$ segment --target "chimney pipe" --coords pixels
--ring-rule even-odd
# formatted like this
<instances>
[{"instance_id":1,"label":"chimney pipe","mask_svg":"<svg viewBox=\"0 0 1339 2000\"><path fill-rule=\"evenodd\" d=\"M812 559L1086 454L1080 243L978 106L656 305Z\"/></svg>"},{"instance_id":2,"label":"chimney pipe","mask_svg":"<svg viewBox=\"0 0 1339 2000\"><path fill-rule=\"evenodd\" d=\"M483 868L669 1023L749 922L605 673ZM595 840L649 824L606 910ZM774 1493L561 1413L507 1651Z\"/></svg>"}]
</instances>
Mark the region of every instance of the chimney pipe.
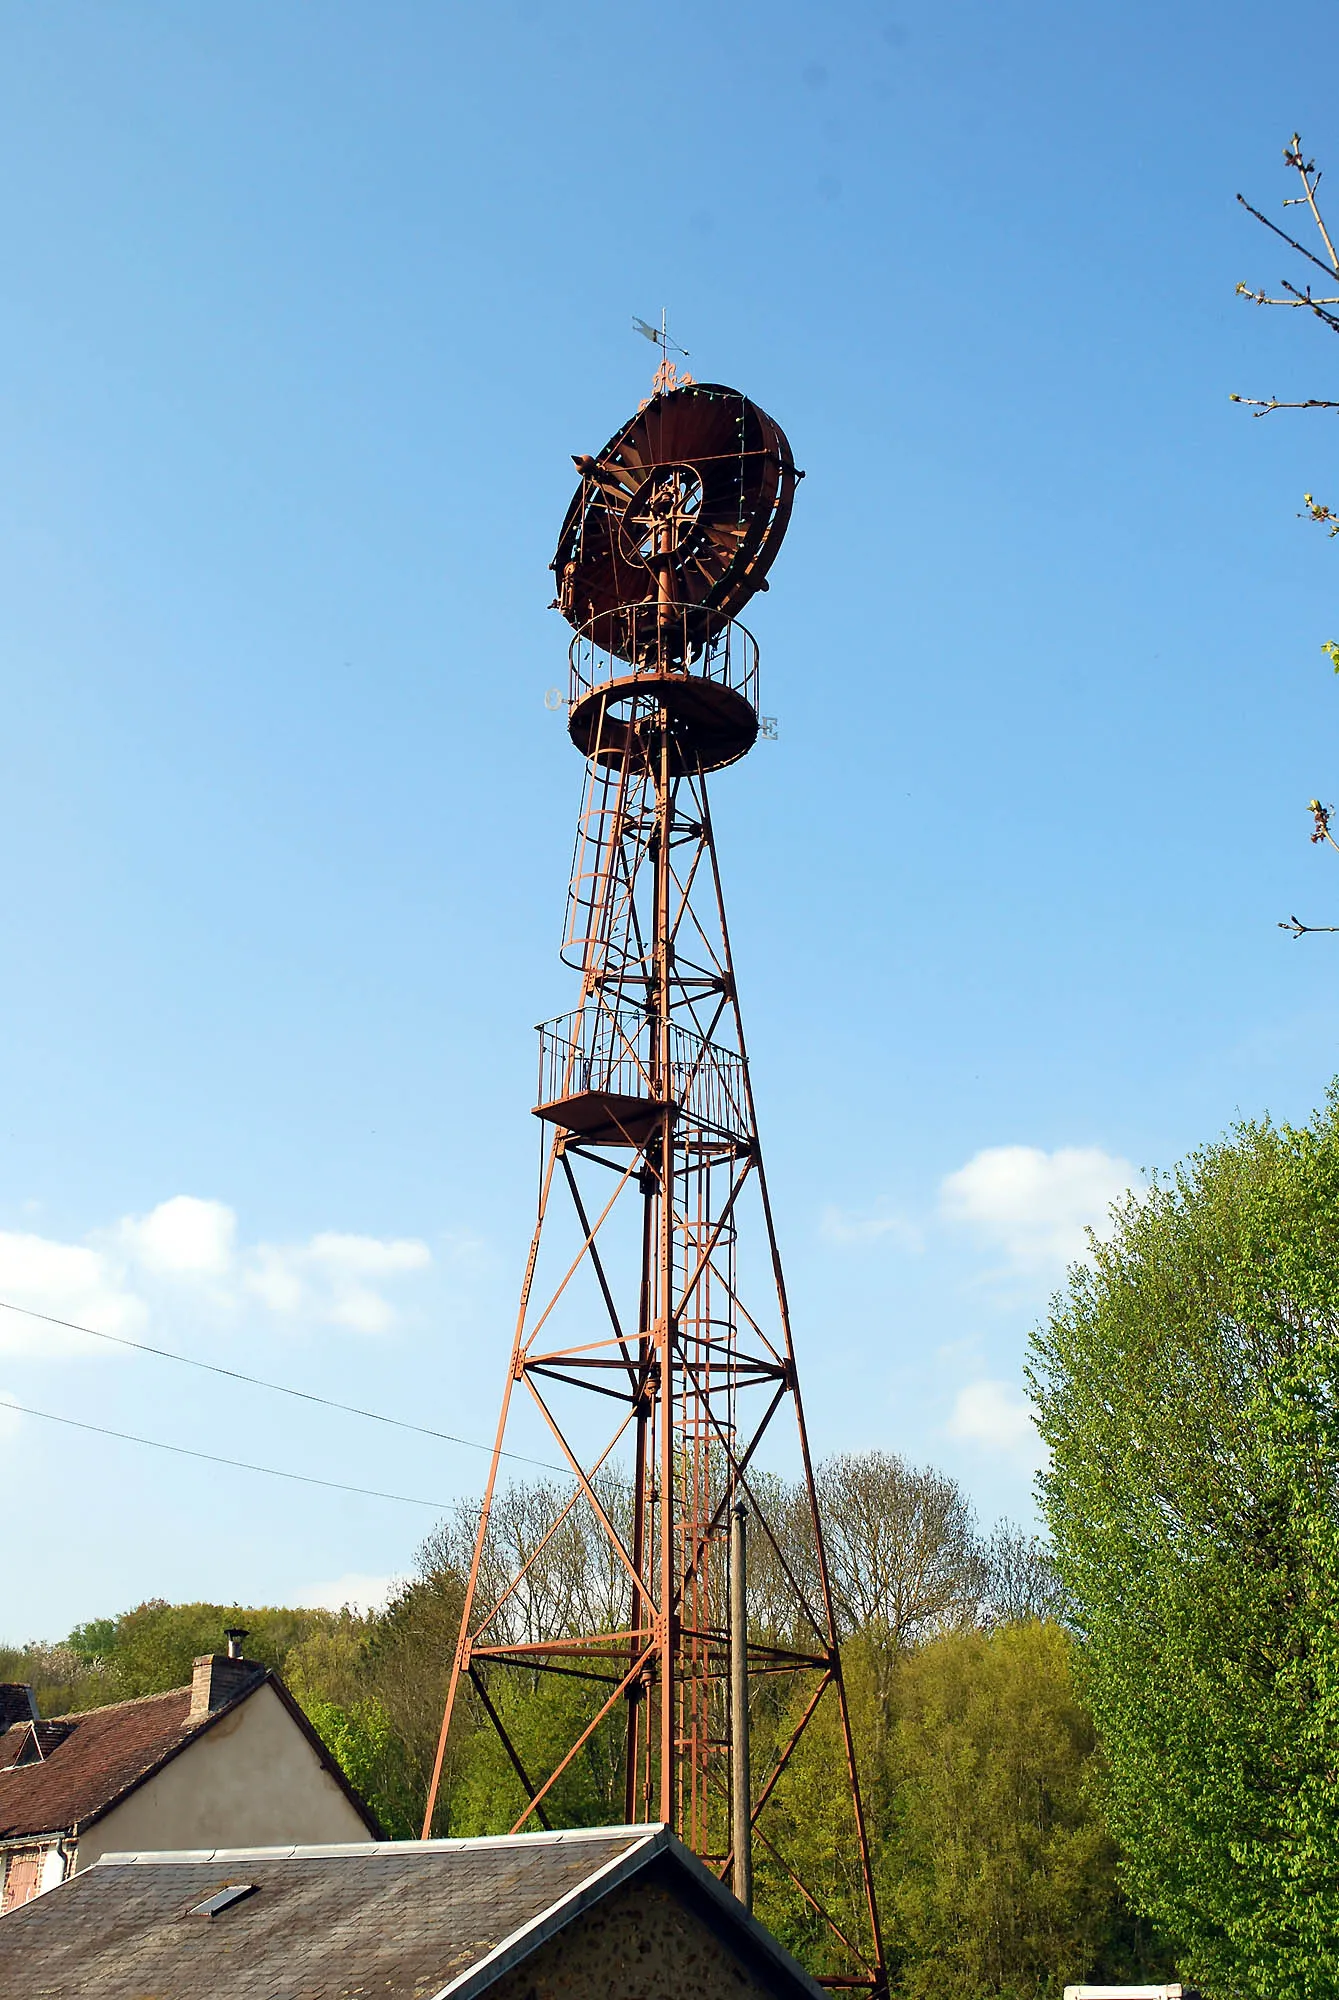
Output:
<instances>
[{"instance_id":1,"label":"chimney pipe","mask_svg":"<svg viewBox=\"0 0 1339 2000\"><path fill-rule=\"evenodd\" d=\"M243 1656L243 1643L249 1634L247 1628L225 1628L225 1636L227 1643L227 1658L231 1660L241 1660Z\"/></svg>"}]
</instances>

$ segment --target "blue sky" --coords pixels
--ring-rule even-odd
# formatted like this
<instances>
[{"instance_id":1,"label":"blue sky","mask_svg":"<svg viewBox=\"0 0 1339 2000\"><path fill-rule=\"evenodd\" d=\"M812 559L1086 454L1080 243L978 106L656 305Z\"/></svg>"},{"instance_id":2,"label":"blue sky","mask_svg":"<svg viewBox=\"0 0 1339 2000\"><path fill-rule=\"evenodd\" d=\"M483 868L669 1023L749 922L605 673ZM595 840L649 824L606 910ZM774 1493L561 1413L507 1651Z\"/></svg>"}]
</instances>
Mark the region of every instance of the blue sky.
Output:
<instances>
[{"instance_id":1,"label":"blue sky","mask_svg":"<svg viewBox=\"0 0 1339 2000\"><path fill-rule=\"evenodd\" d=\"M1276 287L1287 258L1233 201L1238 188L1281 219L1291 130L1339 169L1333 12L1300 0L1285 42L1263 5L862 5L239 4L220 9L98 2L0 8L5 304L0 320L0 847L5 975L0 984L0 1297L476 1438L491 1434L534 1197L533 1022L572 1003L557 948L581 766L543 695L565 672L547 565L580 452L597 448L647 391L652 352L629 328L665 305L699 375L744 387L785 424L807 478L756 629L777 735L714 788L761 1113L818 1452L884 1445L953 1470L989 1519L1028 1514L1032 1451L1019 1400L1024 1336L1090 1221L1138 1168L1167 1164L1243 1112L1305 1116L1336 1069L1335 941L1286 939L1279 917L1339 918L1339 858L1307 844L1306 800L1336 778L1335 549L1298 515L1304 490L1336 502L1332 417L1247 418L1228 394L1326 395L1327 332L1234 298L1239 278ZM50 1636L150 1595L309 1602L403 1570L433 1511L290 1486L7 1415L0 1431L10 1523L0 1575L0 1634ZM20 1404L221 1454L442 1502L478 1487L482 1454L379 1430L0 1313L0 1393Z\"/></svg>"}]
</instances>

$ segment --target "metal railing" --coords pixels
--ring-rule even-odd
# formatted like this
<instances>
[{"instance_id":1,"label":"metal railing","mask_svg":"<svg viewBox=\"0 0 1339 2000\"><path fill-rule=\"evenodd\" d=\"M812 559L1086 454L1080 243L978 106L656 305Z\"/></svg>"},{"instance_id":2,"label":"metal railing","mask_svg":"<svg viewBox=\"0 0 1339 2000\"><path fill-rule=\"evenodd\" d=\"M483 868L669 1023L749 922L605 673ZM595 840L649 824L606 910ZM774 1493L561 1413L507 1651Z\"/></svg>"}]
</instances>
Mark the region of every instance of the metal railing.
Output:
<instances>
[{"instance_id":1,"label":"metal railing","mask_svg":"<svg viewBox=\"0 0 1339 2000\"><path fill-rule=\"evenodd\" d=\"M598 615L579 628L569 648L571 705L612 681L633 682L637 679L696 678L714 682L741 696L756 711L758 703L758 646L748 629L701 606L664 606L650 600Z\"/></svg>"},{"instance_id":2,"label":"metal railing","mask_svg":"<svg viewBox=\"0 0 1339 2000\"><path fill-rule=\"evenodd\" d=\"M613 1010L596 1002L540 1025L539 1105L549 1105L587 1092L675 1105L694 1122L734 1137L751 1136L745 1060L739 1053L708 1040L674 1020L669 1025L667 1071L658 1072L652 1022L644 1012L624 1007Z\"/></svg>"}]
</instances>

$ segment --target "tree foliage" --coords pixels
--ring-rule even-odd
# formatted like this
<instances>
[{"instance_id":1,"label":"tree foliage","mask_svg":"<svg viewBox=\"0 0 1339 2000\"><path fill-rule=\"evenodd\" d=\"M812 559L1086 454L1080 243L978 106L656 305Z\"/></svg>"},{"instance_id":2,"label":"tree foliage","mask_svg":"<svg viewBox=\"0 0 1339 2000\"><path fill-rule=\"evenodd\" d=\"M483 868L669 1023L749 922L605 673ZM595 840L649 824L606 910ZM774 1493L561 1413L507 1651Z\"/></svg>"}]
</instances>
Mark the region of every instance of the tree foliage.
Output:
<instances>
[{"instance_id":1,"label":"tree foliage","mask_svg":"<svg viewBox=\"0 0 1339 2000\"><path fill-rule=\"evenodd\" d=\"M1044 1993L1050 1975L1064 1968L1074 1980L1097 1968L1109 1979L1147 1968L1148 1948L1116 1890L1114 1846L1092 1803L1096 1750L1092 1724L1072 1685L1070 1636L1056 1624L1030 1620L993 1629L956 1631L903 1657L895 1676L887 1768L896 1834L883 1851L885 1919L909 2000L978 2000L978 1996Z\"/></svg>"},{"instance_id":2,"label":"tree foliage","mask_svg":"<svg viewBox=\"0 0 1339 2000\"><path fill-rule=\"evenodd\" d=\"M50 1718L113 1701L120 1697L114 1678L103 1660L86 1658L72 1642L50 1643L34 1641L22 1646L0 1646L0 1682L31 1685L41 1713Z\"/></svg>"},{"instance_id":3,"label":"tree foliage","mask_svg":"<svg viewBox=\"0 0 1339 2000\"><path fill-rule=\"evenodd\" d=\"M246 1628L246 1655L281 1672L290 1650L313 1632L331 1627L336 1615L324 1611L200 1603L173 1605L159 1599L146 1602L113 1620L103 1619L75 1629L69 1643L87 1659L105 1660L121 1697L133 1697L188 1683L194 1658L222 1650L227 1627Z\"/></svg>"},{"instance_id":4,"label":"tree foliage","mask_svg":"<svg viewBox=\"0 0 1339 2000\"><path fill-rule=\"evenodd\" d=\"M1081 1636L1082 1678L1107 1758L1106 1812L1138 1904L1181 1948L1187 1969L1213 1994L1315 2000L1339 1988L1339 1135L1339 1097L1305 1129L1246 1122L1124 1207L1110 1243L1093 1246L1091 1268L1076 1269L1035 1344L1033 1376L1042 1432L1053 1453L1043 1492L1058 1565Z\"/></svg>"},{"instance_id":5,"label":"tree foliage","mask_svg":"<svg viewBox=\"0 0 1339 2000\"><path fill-rule=\"evenodd\" d=\"M155 1598L115 1617L101 1617L78 1626L58 1646L35 1642L23 1647L0 1647L0 1679L32 1684L42 1713L50 1717L188 1684L195 1657L222 1650L227 1627L247 1629L246 1655L282 1672L291 1650L313 1633L338 1627L342 1617L328 1611L199 1603L173 1605Z\"/></svg>"}]
</instances>

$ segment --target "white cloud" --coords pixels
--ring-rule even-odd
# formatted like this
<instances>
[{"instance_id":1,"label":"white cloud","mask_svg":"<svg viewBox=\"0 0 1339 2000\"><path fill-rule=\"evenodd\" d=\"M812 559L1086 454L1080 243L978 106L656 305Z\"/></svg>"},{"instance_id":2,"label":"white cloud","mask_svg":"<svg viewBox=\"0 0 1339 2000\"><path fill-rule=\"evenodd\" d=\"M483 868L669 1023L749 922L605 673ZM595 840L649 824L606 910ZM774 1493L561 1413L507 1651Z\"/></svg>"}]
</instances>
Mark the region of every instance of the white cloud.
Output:
<instances>
[{"instance_id":1,"label":"white cloud","mask_svg":"<svg viewBox=\"0 0 1339 2000\"><path fill-rule=\"evenodd\" d=\"M326 1232L314 1236L306 1247L306 1254L313 1263L334 1269L365 1276L386 1276L424 1268L431 1262L431 1253L422 1241L415 1239L379 1239L363 1236Z\"/></svg>"},{"instance_id":2,"label":"white cloud","mask_svg":"<svg viewBox=\"0 0 1339 2000\"><path fill-rule=\"evenodd\" d=\"M144 1302L125 1284L124 1273L115 1260L91 1245L65 1243L28 1233L0 1232L0 1299L58 1320L72 1321L107 1333L133 1336L146 1322ZM0 1352L50 1358L91 1352L95 1343L75 1331L21 1313L0 1311Z\"/></svg>"},{"instance_id":3,"label":"white cloud","mask_svg":"<svg viewBox=\"0 0 1339 2000\"><path fill-rule=\"evenodd\" d=\"M924 1248L923 1232L912 1221L894 1213L861 1214L829 1205L823 1212L820 1223L820 1233L828 1241L845 1247L868 1244L889 1239L905 1250L919 1252Z\"/></svg>"},{"instance_id":4,"label":"white cloud","mask_svg":"<svg viewBox=\"0 0 1339 2000\"><path fill-rule=\"evenodd\" d=\"M1026 1400L1013 1384L999 1380L981 1379L965 1385L958 1393L945 1430L948 1437L958 1442L975 1445L986 1451L1036 1464L1045 1455Z\"/></svg>"},{"instance_id":5,"label":"white cloud","mask_svg":"<svg viewBox=\"0 0 1339 2000\"><path fill-rule=\"evenodd\" d=\"M1135 1183L1137 1174L1130 1162L1096 1148L1060 1148L1050 1154L1037 1147L1014 1145L984 1149L941 1182L940 1211L950 1221L969 1225L985 1240L1002 1250L1016 1267L1031 1267L1066 1263L1085 1254L1087 1227L1102 1233L1110 1205Z\"/></svg>"},{"instance_id":6,"label":"white cloud","mask_svg":"<svg viewBox=\"0 0 1339 2000\"><path fill-rule=\"evenodd\" d=\"M304 1286L296 1261L301 1253L296 1247L262 1246L251 1254L244 1279L247 1288L272 1311L279 1314L295 1314L301 1309L304 1299Z\"/></svg>"},{"instance_id":7,"label":"white cloud","mask_svg":"<svg viewBox=\"0 0 1339 2000\"><path fill-rule=\"evenodd\" d=\"M395 1577L350 1572L330 1581L303 1585L291 1600L296 1606L339 1611L347 1607L360 1613L383 1609L393 1587L399 1580Z\"/></svg>"},{"instance_id":8,"label":"white cloud","mask_svg":"<svg viewBox=\"0 0 1339 2000\"><path fill-rule=\"evenodd\" d=\"M224 1202L177 1194L141 1216L130 1216L76 1244L28 1233L0 1231L0 1352L45 1359L113 1350L55 1321L70 1321L107 1334L134 1337L146 1327L154 1303L178 1313L185 1299L216 1322L255 1315L257 1304L281 1319L342 1327L367 1336L385 1333L399 1317L384 1288L430 1267L433 1253L423 1241L327 1231L295 1244L238 1245L236 1215ZM2 1310L4 1302L50 1318Z\"/></svg>"},{"instance_id":9,"label":"white cloud","mask_svg":"<svg viewBox=\"0 0 1339 2000\"><path fill-rule=\"evenodd\" d=\"M419 1239L383 1239L325 1231L298 1245L260 1245L248 1258L243 1283L276 1314L305 1316L367 1334L382 1334L396 1322L396 1310L368 1280L386 1281L428 1268L433 1259L428 1246Z\"/></svg>"},{"instance_id":10,"label":"white cloud","mask_svg":"<svg viewBox=\"0 0 1339 2000\"><path fill-rule=\"evenodd\" d=\"M145 1268L156 1273L189 1278L224 1276L232 1264L236 1232L236 1216L232 1209L220 1202L180 1194L158 1205L146 1217L125 1219L119 1232L129 1255Z\"/></svg>"}]
</instances>

